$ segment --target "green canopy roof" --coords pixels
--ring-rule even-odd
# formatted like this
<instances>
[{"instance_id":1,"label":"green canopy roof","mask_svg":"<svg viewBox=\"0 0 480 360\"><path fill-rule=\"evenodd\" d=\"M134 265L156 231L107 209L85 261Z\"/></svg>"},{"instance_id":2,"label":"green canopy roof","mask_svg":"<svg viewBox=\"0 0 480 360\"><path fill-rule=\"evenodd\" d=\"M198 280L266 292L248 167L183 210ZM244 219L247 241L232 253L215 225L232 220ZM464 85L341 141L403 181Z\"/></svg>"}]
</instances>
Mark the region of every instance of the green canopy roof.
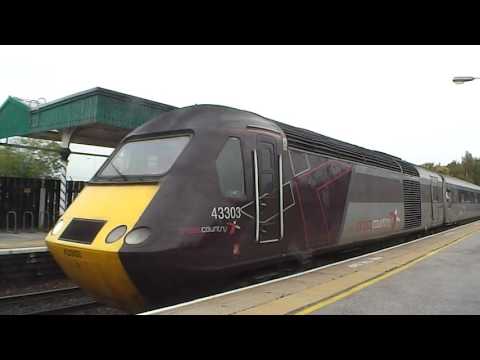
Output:
<instances>
[{"instance_id":1,"label":"green canopy roof","mask_svg":"<svg viewBox=\"0 0 480 360\"><path fill-rule=\"evenodd\" d=\"M71 142L80 144L115 147L122 138L133 129L167 111L175 109L176 107L98 87L44 104L34 108L29 106L18 98L9 97L0 108L0 139L15 136L24 136L42 139L61 141L61 129L76 128Z\"/></svg>"}]
</instances>

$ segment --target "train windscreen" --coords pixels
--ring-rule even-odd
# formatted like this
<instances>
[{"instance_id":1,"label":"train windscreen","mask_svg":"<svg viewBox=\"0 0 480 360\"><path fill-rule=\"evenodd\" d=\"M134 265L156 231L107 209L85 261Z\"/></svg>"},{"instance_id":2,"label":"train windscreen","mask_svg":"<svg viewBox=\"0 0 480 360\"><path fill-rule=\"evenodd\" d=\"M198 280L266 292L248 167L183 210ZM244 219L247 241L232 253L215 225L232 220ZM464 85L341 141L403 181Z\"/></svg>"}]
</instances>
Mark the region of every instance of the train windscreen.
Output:
<instances>
[{"instance_id":1,"label":"train windscreen","mask_svg":"<svg viewBox=\"0 0 480 360\"><path fill-rule=\"evenodd\" d=\"M96 178L114 178L160 176L168 172L171 167L190 140L190 136L179 136L173 137L162 138L134 141L125 143L96 176Z\"/></svg>"}]
</instances>

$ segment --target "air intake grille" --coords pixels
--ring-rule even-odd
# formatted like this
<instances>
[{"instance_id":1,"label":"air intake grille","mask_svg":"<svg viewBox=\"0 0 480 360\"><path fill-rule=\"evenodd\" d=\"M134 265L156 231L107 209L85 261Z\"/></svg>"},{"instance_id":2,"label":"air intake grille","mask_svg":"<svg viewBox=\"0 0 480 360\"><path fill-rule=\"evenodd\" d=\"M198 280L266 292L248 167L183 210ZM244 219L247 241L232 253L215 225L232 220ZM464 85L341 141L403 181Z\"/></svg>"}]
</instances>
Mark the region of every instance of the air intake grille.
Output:
<instances>
[{"instance_id":1,"label":"air intake grille","mask_svg":"<svg viewBox=\"0 0 480 360\"><path fill-rule=\"evenodd\" d=\"M419 175L414 165L406 162L397 157L381 152L367 149L344 142L307 130L295 127L279 122L275 122L283 131L286 135L289 146L304 150L327 155L338 158L365 164L415 176L418 177Z\"/></svg>"},{"instance_id":2,"label":"air intake grille","mask_svg":"<svg viewBox=\"0 0 480 360\"><path fill-rule=\"evenodd\" d=\"M414 228L421 225L421 206L420 187L420 183L416 181L408 180L403 180L403 189L404 211L404 229Z\"/></svg>"},{"instance_id":3,"label":"air intake grille","mask_svg":"<svg viewBox=\"0 0 480 360\"><path fill-rule=\"evenodd\" d=\"M419 174L416 168L413 164L406 162L402 160L397 160L400 165L401 165L403 172L403 173L418 177L419 177Z\"/></svg>"}]
</instances>

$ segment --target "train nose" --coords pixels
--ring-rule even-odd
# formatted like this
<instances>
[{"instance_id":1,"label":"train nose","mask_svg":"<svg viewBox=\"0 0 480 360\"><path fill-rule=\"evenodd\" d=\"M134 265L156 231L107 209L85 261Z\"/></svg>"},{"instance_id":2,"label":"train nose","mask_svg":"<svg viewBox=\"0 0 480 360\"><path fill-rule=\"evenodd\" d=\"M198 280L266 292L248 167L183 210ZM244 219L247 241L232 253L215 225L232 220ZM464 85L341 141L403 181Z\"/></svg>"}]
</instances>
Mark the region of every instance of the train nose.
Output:
<instances>
[{"instance_id":1,"label":"train nose","mask_svg":"<svg viewBox=\"0 0 480 360\"><path fill-rule=\"evenodd\" d=\"M144 303L142 298L133 284L125 271L117 253L99 250L84 249L74 246L48 242L48 247L53 256L68 277L76 283L83 289L99 301L130 312L135 313L144 309Z\"/></svg>"},{"instance_id":2,"label":"train nose","mask_svg":"<svg viewBox=\"0 0 480 360\"><path fill-rule=\"evenodd\" d=\"M133 312L141 311L144 307L144 302L135 285L131 280L122 263L119 252L124 243L125 238L133 228L159 188L159 184L147 185L86 186L68 209L56 227L48 235L46 239L47 246L55 259L67 276L100 301Z\"/></svg>"}]
</instances>

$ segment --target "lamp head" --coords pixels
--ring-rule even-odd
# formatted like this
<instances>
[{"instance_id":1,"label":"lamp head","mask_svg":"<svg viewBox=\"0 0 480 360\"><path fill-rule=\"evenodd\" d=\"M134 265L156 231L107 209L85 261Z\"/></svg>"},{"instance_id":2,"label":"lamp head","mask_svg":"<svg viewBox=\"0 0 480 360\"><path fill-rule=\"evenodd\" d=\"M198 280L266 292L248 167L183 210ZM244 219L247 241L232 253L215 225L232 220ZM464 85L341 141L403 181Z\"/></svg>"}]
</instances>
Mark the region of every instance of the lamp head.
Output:
<instances>
[{"instance_id":1,"label":"lamp head","mask_svg":"<svg viewBox=\"0 0 480 360\"><path fill-rule=\"evenodd\" d=\"M454 77L452 81L456 84L462 84L469 81L472 81L477 78L473 77Z\"/></svg>"}]
</instances>

